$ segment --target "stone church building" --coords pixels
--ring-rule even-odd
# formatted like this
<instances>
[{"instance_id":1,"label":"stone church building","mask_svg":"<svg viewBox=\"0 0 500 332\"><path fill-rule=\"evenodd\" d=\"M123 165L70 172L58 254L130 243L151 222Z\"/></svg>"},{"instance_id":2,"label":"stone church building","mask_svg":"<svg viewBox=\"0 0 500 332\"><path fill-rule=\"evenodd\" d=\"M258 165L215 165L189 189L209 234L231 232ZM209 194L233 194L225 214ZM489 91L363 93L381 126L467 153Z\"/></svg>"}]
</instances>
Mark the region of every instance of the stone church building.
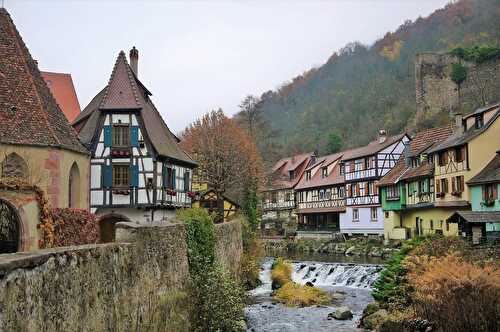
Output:
<instances>
[{"instance_id":1,"label":"stone church building","mask_svg":"<svg viewBox=\"0 0 500 332\"><path fill-rule=\"evenodd\" d=\"M36 62L31 56L9 14L4 8L0 8L0 244L0 253L5 252L30 250L38 248L39 232L37 228L39 213L35 192L25 189L36 186L44 191L51 207L67 207L89 209L89 173L90 153L80 142L75 131L68 122L43 79Z\"/></svg>"}]
</instances>

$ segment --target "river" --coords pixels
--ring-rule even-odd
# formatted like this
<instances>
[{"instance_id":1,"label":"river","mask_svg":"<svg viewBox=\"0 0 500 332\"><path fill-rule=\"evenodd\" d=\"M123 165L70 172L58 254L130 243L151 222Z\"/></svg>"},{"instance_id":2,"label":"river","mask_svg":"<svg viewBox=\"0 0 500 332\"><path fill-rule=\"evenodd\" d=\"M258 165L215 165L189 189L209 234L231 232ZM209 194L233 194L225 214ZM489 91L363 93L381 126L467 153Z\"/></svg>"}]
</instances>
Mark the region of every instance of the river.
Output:
<instances>
[{"instance_id":1,"label":"river","mask_svg":"<svg viewBox=\"0 0 500 332\"><path fill-rule=\"evenodd\" d=\"M378 276L381 269L380 261L370 262L366 260L355 262L346 262L345 257L325 256L317 256L313 257L302 257L298 260L291 259L293 268L292 281L304 284L309 281L318 287L331 293L341 292L344 297L333 301L331 305L325 306L315 306L303 308L290 308L274 301L271 297L271 285L270 270L274 258L266 258L263 263L260 274L262 285L249 292L255 302L245 308L245 312L247 320L248 331L258 332L299 331L363 331L355 327L361 316L363 310L369 302L373 301L371 294L371 287ZM355 316L350 320L341 321L333 319L328 319L328 314L335 311L337 306L348 306Z\"/></svg>"}]
</instances>

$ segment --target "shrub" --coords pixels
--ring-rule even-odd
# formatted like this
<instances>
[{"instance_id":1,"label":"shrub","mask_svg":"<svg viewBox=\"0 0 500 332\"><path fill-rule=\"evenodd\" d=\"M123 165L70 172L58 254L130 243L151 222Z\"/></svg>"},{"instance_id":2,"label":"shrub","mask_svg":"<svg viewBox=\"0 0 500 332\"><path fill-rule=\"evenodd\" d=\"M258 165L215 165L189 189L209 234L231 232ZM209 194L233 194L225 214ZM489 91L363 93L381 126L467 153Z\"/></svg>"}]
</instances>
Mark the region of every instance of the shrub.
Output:
<instances>
[{"instance_id":1,"label":"shrub","mask_svg":"<svg viewBox=\"0 0 500 332\"><path fill-rule=\"evenodd\" d=\"M240 278L244 286L248 290L257 287L260 283L260 267L264 251L261 242L257 236L255 231L253 231L247 218L242 217L241 220L242 225L243 251L242 260L241 258Z\"/></svg>"},{"instance_id":2,"label":"shrub","mask_svg":"<svg viewBox=\"0 0 500 332\"><path fill-rule=\"evenodd\" d=\"M277 286L274 288L279 288L292 281L292 267L290 263L282 258L277 258L273 264L271 273L271 277L273 284Z\"/></svg>"},{"instance_id":3,"label":"shrub","mask_svg":"<svg viewBox=\"0 0 500 332\"><path fill-rule=\"evenodd\" d=\"M217 263L214 266L210 267L201 274L196 275L192 277L192 281L191 292L193 300L191 322L194 331L204 332L209 331L245 331L244 311L243 313L245 294L243 288L235 281Z\"/></svg>"},{"instance_id":4,"label":"shrub","mask_svg":"<svg viewBox=\"0 0 500 332\"><path fill-rule=\"evenodd\" d=\"M243 331L245 326L243 313L245 294L243 289L236 281L232 280L228 273L215 260L215 228L212 216L204 209L186 209L178 212L177 217L186 224L186 240L188 248L188 261L191 280L189 290L192 303L190 307L190 313L191 331Z\"/></svg>"},{"instance_id":5,"label":"shrub","mask_svg":"<svg viewBox=\"0 0 500 332\"><path fill-rule=\"evenodd\" d=\"M409 302L407 284L405 278L406 271L402 264L403 261L406 257L422 240L421 238L416 238L403 243L400 250L394 254L388 262L375 283L374 283L372 295L378 301L385 304L404 305Z\"/></svg>"},{"instance_id":6,"label":"shrub","mask_svg":"<svg viewBox=\"0 0 500 332\"><path fill-rule=\"evenodd\" d=\"M203 271L207 266L211 266L215 260L215 229L213 217L205 209L199 208L194 208L190 209L185 209L177 211L177 218L184 222L186 225L186 230L188 253L188 257L190 273L196 275L203 272Z\"/></svg>"},{"instance_id":7,"label":"shrub","mask_svg":"<svg viewBox=\"0 0 500 332\"><path fill-rule=\"evenodd\" d=\"M324 291L318 288L310 286L305 285L301 285L293 282L288 282L277 290L274 296L274 298L284 303L286 306L303 307L314 305L323 305L331 303L331 297Z\"/></svg>"},{"instance_id":8,"label":"shrub","mask_svg":"<svg viewBox=\"0 0 500 332\"><path fill-rule=\"evenodd\" d=\"M412 296L413 307L418 317L426 319L435 324L438 330L449 331L495 331L497 327L497 319L500 314L500 270L490 265L480 267L464 261L455 254L450 254L442 257L421 258L417 265L417 270L413 264L408 264L409 274L409 280L414 289Z\"/></svg>"},{"instance_id":9,"label":"shrub","mask_svg":"<svg viewBox=\"0 0 500 332\"><path fill-rule=\"evenodd\" d=\"M452 49L449 53L460 58L471 62L480 63L495 59L500 58L500 48L496 46L490 45L476 45L476 46L464 48L463 47L459 47Z\"/></svg>"},{"instance_id":10,"label":"shrub","mask_svg":"<svg viewBox=\"0 0 500 332\"><path fill-rule=\"evenodd\" d=\"M100 237L99 230L99 226L95 215L83 209L65 208L55 208L51 210L52 219L54 222L54 246L56 247L87 244L97 243Z\"/></svg>"}]
</instances>

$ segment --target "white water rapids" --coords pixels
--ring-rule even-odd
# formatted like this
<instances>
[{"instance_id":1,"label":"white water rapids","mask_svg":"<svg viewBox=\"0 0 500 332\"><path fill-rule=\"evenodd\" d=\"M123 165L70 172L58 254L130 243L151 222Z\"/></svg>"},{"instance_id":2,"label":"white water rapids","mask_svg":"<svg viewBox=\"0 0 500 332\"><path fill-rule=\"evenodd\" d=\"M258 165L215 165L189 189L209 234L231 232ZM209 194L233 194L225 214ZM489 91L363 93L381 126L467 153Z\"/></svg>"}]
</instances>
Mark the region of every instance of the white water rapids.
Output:
<instances>
[{"instance_id":1,"label":"white water rapids","mask_svg":"<svg viewBox=\"0 0 500 332\"><path fill-rule=\"evenodd\" d=\"M378 265L366 264L338 263L300 261L302 262L292 262L293 271L292 276L292 281L302 284L310 282L319 287L325 287L340 286L367 289L371 289L371 287L378 277L382 267ZM274 259L267 259L263 264L260 274L261 286L251 291L251 295L256 296L268 295L272 292L271 285L271 269Z\"/></svg>"}]
</instances>

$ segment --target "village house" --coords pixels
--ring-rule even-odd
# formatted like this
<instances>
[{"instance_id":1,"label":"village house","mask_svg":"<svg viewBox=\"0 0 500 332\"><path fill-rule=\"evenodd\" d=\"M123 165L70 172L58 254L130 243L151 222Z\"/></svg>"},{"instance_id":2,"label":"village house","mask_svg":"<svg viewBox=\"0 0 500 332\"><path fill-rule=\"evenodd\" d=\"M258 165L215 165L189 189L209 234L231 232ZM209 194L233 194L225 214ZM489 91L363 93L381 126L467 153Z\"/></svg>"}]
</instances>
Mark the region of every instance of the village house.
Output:
<instances>
[{"instance_id":1,"label":"village house","mask_svg":"<svg viewBox=\"0 0 500 332\"><path fill-rule=\"evenodd\" d=\"M90 197L91 210L100 217L102 236L106 241L113 238L112 228L115 222L122 220L128 220L140 223L159 222L165 221L175 214L175 209L190 207L193 195L191 191L192 172L197 164L179 146L179 140L169 129L151 100L151 93L138 78L138 50L134 47L130 52L130 66L123 51L119 53L108 83L92 100L79 115L73 123L74 128L78 131L81 141L91 150L92 156L91 162Z\"/></svg>"},{"instance_id":2,"label":"village house","mask_svg":"<svg viewBox=\"0 0 500 332\"><path fill-rule=\"evenodd\" d=\"M39 231L37 227L39 223L39 204L35 190L37 188L44 192L51 207L89 209L89 185L90 153L79 141L76 133L68 122L43 79L36 62L30 54L6 9L0 7L0 184L0 252L24 251L38 249Z\"/></svg>"},{"instance_id":3,"label":"village house","mask_svg":"<svg viewBox=\"0 0 500 332\"><path fill-rule=\"evenodd\" d=\"M331 236L332 233L340 232L340 215L345 212L345 185L344 177L340 171L340 163L343 153L333 154L316 158L315 163L307 167L300 181L295 188L296 192L297 204L298 225L297 232L298 236L305 237Z\"/></svg>"},{"instance_id":4,"label":"village house","mask_svg":"<svg viewBox=\"0 0 500 332\"><path fill-rule=\"evenodd\" d=\"M471 207L471 211L456 211L447 221L458 224L459 230L459 235L468 238L475 244L480 244L483 240L490 241L496 241L500 240L500 200L498 194L500 190L500 149L488 164L475 176L466 183L469 188Z\"/></svg>"},{"instance_id":5,"label":"village house","mask_svg":"<svg viewBox=\"0 0 500 332\"><path fill-rule=\"evenodd\" d=\"M240 206L235 199L229 198L228 194L223 194L221 200L218 193L213 189L209 188L207 182L200 182L196 180L197 178L195 174L193 177L192 190L194 194L192 206L194 208L204 208L211 214L216 214L216 222L228 221L233 216L240 210ZM222 209L220 209L218 204L222 203L223 205ZM217 216L222 211L223 216Z\"/></svg>"},{"instance_id":6,"label":"village house","mask_svg":"<svg viewBox=\"0 0 500 332\"><path fill-rule=\"evenodd\" d=\"M378 138L367 145L344 153L342 159L340 166L340 174L344 175L345 179L346 203L346 212L340 215L340 231L345 234L350 235L356 234L367 235L375 235L382 236L384 233L384 227L381 203L377 186L378 180L388 173L396 164L403 152L404 146L410 139L405 133L389 137L387 137L385 130L380 130Z\"/></svg>"},{"instance_id":7,"label":"village house","mask_svg":"<svg viewBox=\"0 0 500 332\"><path fill-rule=\"evenodd\" d=\"M447 235L456 234L456 225L447 224L446 219L452 211L447 207L439 208L435 207L434 165L429 158L428 151L434 146L445 140L452 134L454 129L453 125L447 125L442 127L429 129L416 133L412 138L410 142L405 145L404 153L394 168L385 175L378 183L380 190L382 207L384 215L384 239L389 240L401 240L410 238L414 236L441 233Z\"/></svg>"},{"instance_id":8,"label":"village house","mask_svg":"<svg viewBox=\"0 0 500 332\"><path fill-rule=\"evenodd\" d=\"M399 161L397 166L380 181L383 208L384 212L385 236L387 240L398 240L420 235L439 233L446 235L462 235L471 237L475 228L475 239L486 236L487 229L494 233L497 227L495 213L483 215L489 217L481 219L481 212L489 209L483 204L492 204L490 197L494 196L494 185L484 186L487 190L486 201L481 200L481 191L486 182L493 179L495 161L490 159L500 147L500 127L498 119L500 115L500 103L481 108L463 118L457 114L454 128L450 126L431 129L416 134L403 159ZM476 228L470 227L478 223ZM487 179L485 183L480 180Z\"/></svg>"},{"instance_id":9,"label":"village house","mask_svg":"<svg viewBox=\"0 0 500 332\"><path fill-rule=\"evenodd\" d=\"M275 163L271 171L269 184L262 193L262 209L263 213L262 218L262 227L264 232L274 230L281 232L294 232L297 226L296 204L294 188L302 177L305 170L309 165L314 163L315 156L311 153L306 153L282 159Z\"/></svg>"}]
</instances>

